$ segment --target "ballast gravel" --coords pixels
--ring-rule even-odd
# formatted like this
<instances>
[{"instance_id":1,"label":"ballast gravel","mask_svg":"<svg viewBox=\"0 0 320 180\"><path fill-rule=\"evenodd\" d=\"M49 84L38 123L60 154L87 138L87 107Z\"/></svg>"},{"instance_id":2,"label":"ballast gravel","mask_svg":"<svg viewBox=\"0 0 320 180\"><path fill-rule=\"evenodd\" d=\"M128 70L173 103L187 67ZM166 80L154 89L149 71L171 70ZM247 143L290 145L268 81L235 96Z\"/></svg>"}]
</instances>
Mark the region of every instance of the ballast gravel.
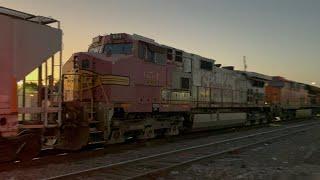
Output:
<instances>
[{"instance_id":1,"label":"ballast gravel","mask_svg":"<svg viewBox=\"0 0 320 180\"><path fill-rule=\"evenodd\" d=\"M270 142L246 149L241 150L236 153L221 156L194 163L184 167L171 170L167 173L155 179L161 180L168 179L182 179L191 180L196 179L225 180L231 180L235 179L240 180L263 180L267 179L278 180L307 179L311 179L313 180L320 179L320 126L315 126L313 129L278 140L274 142Z\"/></svg>"}]
</instances>

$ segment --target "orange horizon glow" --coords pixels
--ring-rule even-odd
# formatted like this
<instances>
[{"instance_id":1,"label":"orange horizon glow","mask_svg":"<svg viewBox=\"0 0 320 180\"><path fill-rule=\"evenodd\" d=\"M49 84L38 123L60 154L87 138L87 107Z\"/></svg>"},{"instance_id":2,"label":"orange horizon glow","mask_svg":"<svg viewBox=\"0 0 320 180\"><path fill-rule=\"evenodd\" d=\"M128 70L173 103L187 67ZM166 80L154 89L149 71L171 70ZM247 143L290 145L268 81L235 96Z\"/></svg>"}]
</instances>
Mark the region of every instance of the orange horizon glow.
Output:
<instances>
[{"instance_id":1,"label":"orange horizon glow","mask_svg":"<svg viewBox=\"0 0 320 180\"><path fill-rule=\"evenodd\" d=\"M218 63L226 66L233 65L236 69L243 70L243 56L247 56L248 71L253 71L274 76L279 75L288 79L306 83L314 82L319 85L320 79L317 69L320 65L318 49L320 45L320 38L318 34L320 30L319 15L320 2L310 1L286 0L280 1L274 0L257 2L252 0L237 1L227 0L223 1L217 0L201 0L197 1L185 0L178 0L171 2L169 7L167 2L151 0L143 0L136 2L125 0L120 1L110 0L103 1L95 0L90 1L80 0L75 2L70 0L62 1L34 0L26 1L21 0L3 1L0 5L38 15L49 16L60 20L64 34L63 40L64 46L63 59L64 63L74 52L86 51L93 37L105 34L123 32L131 34L136 33L154 39L159 43L171 46L206 57L215 59Z\"/></svg>"}]
</instances>

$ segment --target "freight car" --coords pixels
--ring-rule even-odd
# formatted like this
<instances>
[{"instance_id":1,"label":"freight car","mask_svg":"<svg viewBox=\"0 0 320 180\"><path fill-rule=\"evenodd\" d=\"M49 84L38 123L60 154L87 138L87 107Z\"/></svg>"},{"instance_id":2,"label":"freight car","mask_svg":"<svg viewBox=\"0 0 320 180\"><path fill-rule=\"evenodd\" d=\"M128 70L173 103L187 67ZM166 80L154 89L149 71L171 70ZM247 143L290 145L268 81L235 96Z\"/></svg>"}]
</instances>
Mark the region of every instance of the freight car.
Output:
<instances>
[{"instance_id":1,"label":"freight car","mask_svg":"<svg viewBox=\"0 0 320 180\"><path fill-rule=\"evenodd\" d=\"M58 134L61 117L61 88L53 89L53 82L56 82L61 73L62 51L62 34L59 21L48 17L38 16L6 8L0 6L0 71L0 162L16 159L24 160L31 159L38 154L44 144L48 142ZM36 94L32 94L35 98L39 95L36 100L35 106L27 106L26 96L31 97L31 94L27 94L25 86L27 81L26 76L36 69L39 69L38 74L39 79L35 84L39 90L43 90L43 94L41 98L40 93ZM47 59L53 57L57 52L61 52L59 62L52 60L49 67ZM18 89L17 82L21 82L21 87L18 95ZM48 69L51 68L51 81L49 81L49 76Z\"/></svg>"},{"instance_id":2,"label":"freight car","mask_svg":"<svg viewBox=\"0 0 320 180\"><path fill-rule=\"evenodd\" d=\"M65 112L66 116L58 143L58 147L69 149L78 149L89 144L110 144L124 142L126 138L148 139L160 135L176 135L183 131L192 131L233 126L266 123L272 120L271 106L265 102L265 87L273 78L258 73L237 71L232 67L222 67L213 60L183 51L172 47L159 44L153 40L142 36L121 33L95 37L87 52L75 53L65 64L63 70Z\"/></svg>"}]
</instances>

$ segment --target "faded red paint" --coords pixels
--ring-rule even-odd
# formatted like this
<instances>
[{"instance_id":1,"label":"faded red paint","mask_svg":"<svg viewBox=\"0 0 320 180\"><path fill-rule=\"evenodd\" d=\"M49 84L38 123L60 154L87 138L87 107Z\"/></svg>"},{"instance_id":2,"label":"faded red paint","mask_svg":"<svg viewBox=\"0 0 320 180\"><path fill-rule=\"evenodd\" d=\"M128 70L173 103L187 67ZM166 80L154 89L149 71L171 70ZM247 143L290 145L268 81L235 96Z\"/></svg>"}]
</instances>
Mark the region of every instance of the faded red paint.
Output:
<instances>
[{"instance_id":1,"label":"faded red paint","mask_svg":"<svg viewBox=\"0 0 320 180\"><path fill-rule=\"evenodd\" d=\"M91 53L77 53L72 56L68 63L72 62L76 56L77 61L90 60L90 69L86 69L86 70L102 75L112 75L124 77L129 77L129 86L115 85L105 85L103 86L108 98L114 107L122 107L127 112L151 112L154 104L158 105L160 111L166 112L175 111L173 112L190 111L190 103L163 103L161 95L161 89L170 89L172 85L172 72L177 67L169 59L167 65L161 65L149 62L138 58L138 50L134 48L132 55L109 56L105 54ZM138 43L139 41L132 39L128 34L121 34L124 38L120 40L112 40L111 35L99 37L100 41L99 43L94 43L90 46L94 46L111 43ZM95 101L100 101L105 102L105 98L103 98L103 93L101 88L97 87L95 89ZM65 73L67 73L68 69L73 69L72 65L64 65ZM86 95L90 96L89 93Z\"/></svg>"}]
</instances>

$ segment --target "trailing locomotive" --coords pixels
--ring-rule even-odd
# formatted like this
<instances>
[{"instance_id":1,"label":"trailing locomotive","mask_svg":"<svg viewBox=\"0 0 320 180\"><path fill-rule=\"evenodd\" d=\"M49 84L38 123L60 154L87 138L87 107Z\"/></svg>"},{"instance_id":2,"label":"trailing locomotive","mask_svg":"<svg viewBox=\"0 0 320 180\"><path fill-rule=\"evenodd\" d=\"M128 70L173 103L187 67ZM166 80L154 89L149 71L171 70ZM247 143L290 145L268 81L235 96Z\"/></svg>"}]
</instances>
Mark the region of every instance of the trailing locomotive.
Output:
<instances>
[{"instance_id":1,"label":"trailing locomotive","mask_svg":"<svg viewBox=\"0 0 320 180\"><path fill-rule=\"evenodd\" d=\"M222 67L213 60L193 54L171 47L159 44L151 39L140 36L121 33L95 37L87 52L75 53L66 63L63 68L64 80L64 98L66 118L63 123L63 128L59 142L60 147L68 149L78 149L89 144L110 144L124 142L126 138L135 138L146 139L153 138L157 135L176 135L183 131L191 131L224 127L265 123L272 121L277 116L285 117L299 114L299 117L310 116L314 104L309 103L308 98L293 108L285 108L282 104L278 104L266 94L275 92L274 88L284 88L275 86L277 78L252 72L235 71L233 67ZM307 97L309 91L305 88L299 95ZM301 108L305 111L298 112Z\"/></svg>"},{"instance_id":2,"label":"trailing locomotive","mask_svg":"<svg viewBox=\"0 0 320 180\"><path fill-rule=\"evenodd\" d=\"M273 108L273 115L281 118L282 119L303 118L303 117L315 115L317 112L317 105L319 105L319 100L315 97L319 97L319 89L314 87L312 88L316 91L311 91L311 86L297 82L288 80L282 77L276 76L278 77L273 77L269 84L266 88L266 100Z\"/></svg>"}]
</instances>

